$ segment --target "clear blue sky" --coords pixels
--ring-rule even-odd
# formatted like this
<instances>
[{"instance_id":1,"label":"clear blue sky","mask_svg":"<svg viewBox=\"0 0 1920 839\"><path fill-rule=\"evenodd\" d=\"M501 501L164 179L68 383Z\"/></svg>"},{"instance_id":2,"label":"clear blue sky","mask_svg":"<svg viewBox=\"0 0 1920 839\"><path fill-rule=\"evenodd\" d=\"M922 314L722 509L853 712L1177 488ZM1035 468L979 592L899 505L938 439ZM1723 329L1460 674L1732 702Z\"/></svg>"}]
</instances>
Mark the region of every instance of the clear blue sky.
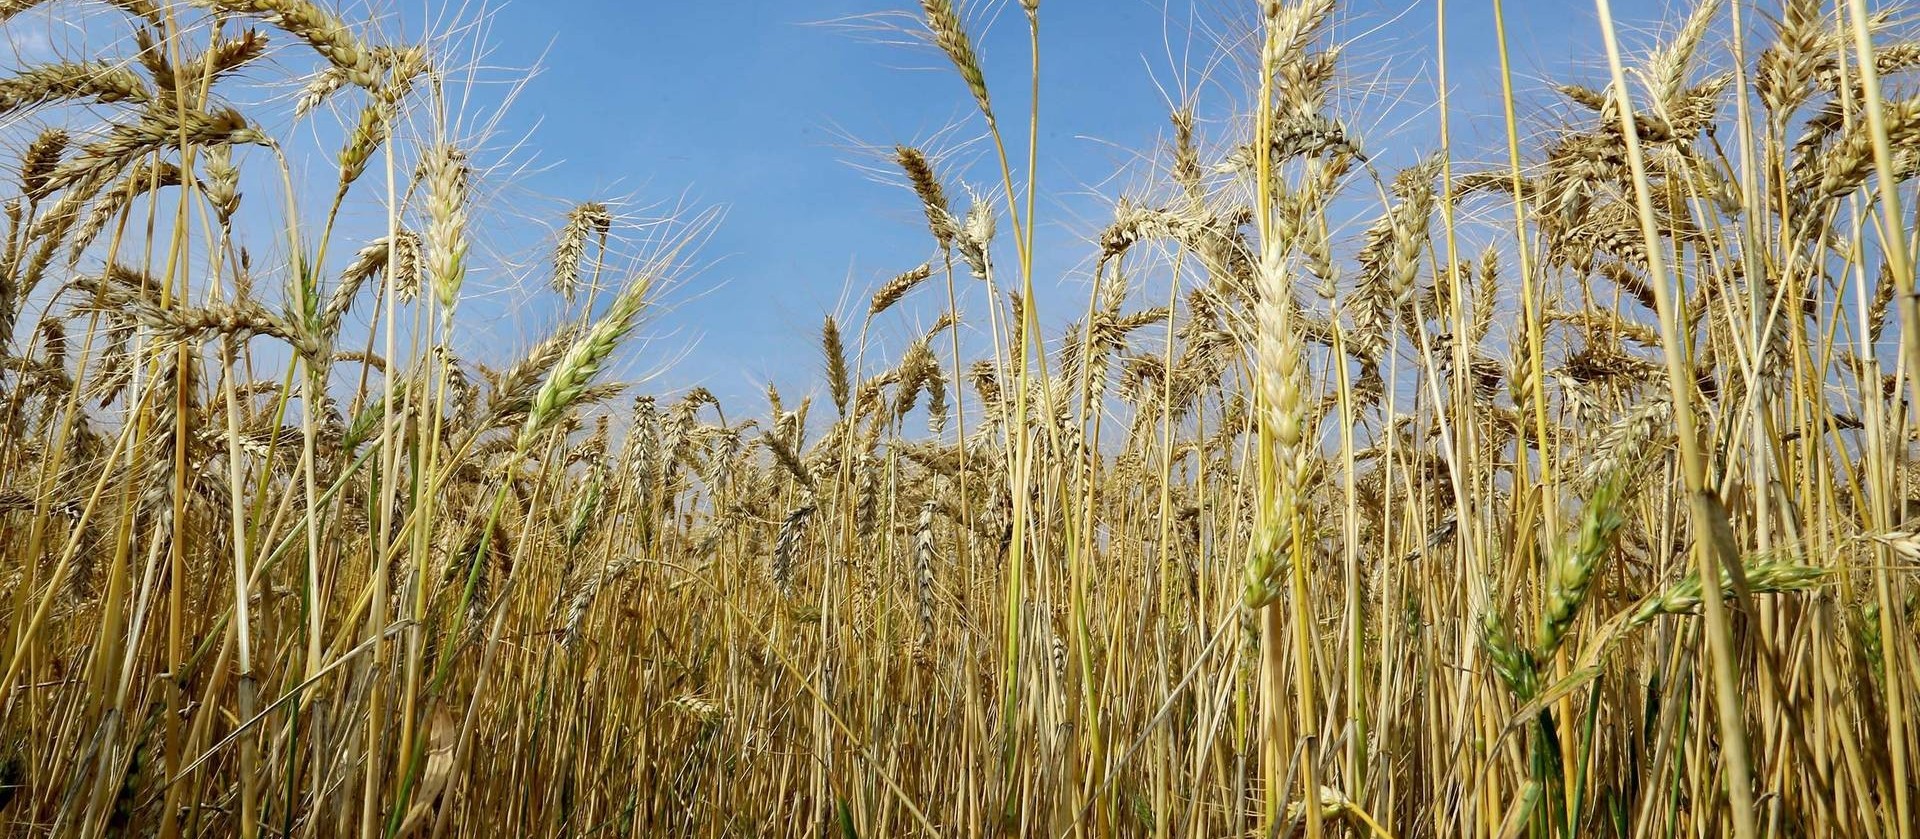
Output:
<instances>
[{"instance_id":1,"label":"clear blue sky","mask_svg":"<svg viewBox=\"0 0 1920 839\"><path fill-rule=\"evenodd\" d=\"M662 390L703 383L743 410L758 410L757 395L767 379L779 381L791 399L819 381L815 337L822 314L863 315L865 297L879 282L932 254L911 193L857 169L880 162L857 147L938 138L947 147L981 132L963 88L934 51L825 23L871 12L914 8L913 0L717 0L669 3L620 0L511 0L494 11L494 64L541 67L511 111L504 132L529 132L539 168L524 179L530 192L565 200L614 197L725 208L726 217L702 250L710 266L671 296L676 305L653 324L655 357L635 362L641 370L678 348L690 350L648 388ZM1050 327L1072 320L1085 301L1087 235L1105 221L1111 200L1140 177L1111 178L1166 135L1167 90L1178 90L1183 68L1209 61L1215 35L1196 30L1181 0L1044 0L1040 266ZM1342 5L1340 36L1355 41L1348 69L1376 89L1385 116L1361 129L1375 154L1412 156L1437 146L1433 83L1435 10L1432 0L1409 4L1361 0ZM1543 79L1593 81L1605 75L1591 3L1507 0L1508 28L1517 81L1525 101L1544 102ZM1463 156L1492 160L1504 154L1490 0L1454 0L1448 22L1456 147ZM1027 50L1018 4L1000 0L997 18L975 28L1005 120L1023 129ZM1615 13L1632 42L1675 14L1664 0L1615 0ZM1197 0L1206 19L1253 13L1244 0ZM1235 79L1199 90L1203 112L1223 113ZM971 169L945 172L984 185L998 181L976 152ZM914 321L910 314L880 337L898 342ZM916 309L928 321L942 308L929 294Z\"/></svg>"}]
</instances>

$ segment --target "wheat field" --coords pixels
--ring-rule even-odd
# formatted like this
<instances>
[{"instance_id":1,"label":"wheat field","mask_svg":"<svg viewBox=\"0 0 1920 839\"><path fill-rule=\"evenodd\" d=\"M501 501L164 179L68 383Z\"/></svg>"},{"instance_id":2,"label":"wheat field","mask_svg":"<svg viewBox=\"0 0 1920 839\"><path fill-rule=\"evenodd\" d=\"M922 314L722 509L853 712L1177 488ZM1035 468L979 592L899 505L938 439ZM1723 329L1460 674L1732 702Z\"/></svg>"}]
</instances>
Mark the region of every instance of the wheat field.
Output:
<instances>
[{"instance_id":1,"label":"wheat field","mask_svg":"<svg viewBox=\"0 0 1920 839\"><path fill-rule=\"evenodd\" d=\"M931 256L819 324L814 380L742 405L620 381L648 331L672 325L664 299L696 278L713 212L638 222L619 205L587 200L549 222L531 290L560 314L500 358L463 354L497 230L474 202L509 174L477 163L459 107L470 54L434 32L410 39L329 0L5 0L0 25L52 5L85 20L86 53L3 70L5 231L0 291L0 834L19 836L901 836L1914 838L1920 823L1920 445L1920 299L1915 286L1920 59L1911 6L1855 0L1689 0L1626 47L1607 0L1594 0L1599 85L1517 82L1499 30L1503 144L1489 162L1454 149L1445 1L1414 7L1436 20L1437 130L1390 141L1418 153L1395 171L1374 156L1336 0L1227 2L1214 64L1236 68L1238 103L1176 101L1144 182L1109 197L1111 222L1080 244L1075 283L1035 267L1047 203L1035 171L1044 104L997 111L996 92L1038 85L1050 0L919 0L882 19L942 61L984 153L978 177L957 176L935 150L889 143L886 162ZM984 57L975 40L989 13L1033 52Z\"/></svg>"}]
</instances>

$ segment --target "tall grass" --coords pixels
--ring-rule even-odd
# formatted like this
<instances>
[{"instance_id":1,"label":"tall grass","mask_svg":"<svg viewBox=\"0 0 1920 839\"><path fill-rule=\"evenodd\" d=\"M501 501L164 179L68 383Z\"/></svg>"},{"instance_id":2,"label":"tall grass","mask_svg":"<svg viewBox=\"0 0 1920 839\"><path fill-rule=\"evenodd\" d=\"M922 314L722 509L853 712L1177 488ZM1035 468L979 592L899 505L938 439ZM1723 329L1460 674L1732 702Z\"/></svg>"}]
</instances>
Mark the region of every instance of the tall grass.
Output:
<instances>
[{"instance_id":1,"label":"tall grass","mask_svg":"<svg viewBox=\"0 0 1920 839\"><path fill-rule=\"evenodd\" d=\"M644 228L602 200L572 204L538 262L563 320L510 359L460 357L477 289L502 281L480 204L493 177L452 112L459 72L439 42L389 43L311 0L63 1L86 11L92 54L7 72L0 107L16 145L0 269L0 626L0 822L8 835L633 835L1913 837L1920 622L1916 416L1920 347L1912 188L1920 163L1919 49L1898 10L1798 0L1693 4L1645 50L1625 50L1607 0L1595 1L1607 86L1553 85L1554 103L1516 88L1497 0L1506 155L1491 166L1455 154L1446 3L1437 3L1438 133L1398 172L1362 138L1334 0L1248 3L1224 10L1222 53L1249 68L1235 117L1178 102L1150 184L1114 199L1114 221L1085 244L1093 275L1083 317L1048 336L1039 270L1042 2L1022 0L1026 62L989 63L966 6L925 0L902 17L949 61L992 149L988 184L911 145L889 154L925 217L932 258L877 287L859 319L828 315L819 332L822 409L769 385L766 410L723 407L709 391L631 395L607 374L665 286L683 278L708 216ZM307 161L303 136L338 138L338 153ZM901 350L881 339L930 311ZM1027 104L1024 127L994 107Z\"/></svg>"}]
</instances>

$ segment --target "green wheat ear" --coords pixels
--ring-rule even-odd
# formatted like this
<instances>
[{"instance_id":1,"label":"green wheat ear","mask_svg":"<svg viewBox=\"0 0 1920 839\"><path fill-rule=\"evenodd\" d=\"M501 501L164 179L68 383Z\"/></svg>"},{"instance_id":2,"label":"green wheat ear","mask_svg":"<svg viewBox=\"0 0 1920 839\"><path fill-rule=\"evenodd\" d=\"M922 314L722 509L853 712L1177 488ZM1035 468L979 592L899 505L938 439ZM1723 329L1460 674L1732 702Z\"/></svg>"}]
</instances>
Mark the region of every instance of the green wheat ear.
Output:
<instances>
[{"instance_id":1,"label":"green wheat ear","mask_svg":"<svg viewBox=\"0 0 1920 839\"><path fill-rule=\"evenodd\" d=\"M1777 594L1812 590L1823 585L1833 572L1828 569L1799 562L1780 552L1750 558L1743 568L1748 588L1754 594ZM1704 593L1698 574L1692 573L1663 590L1647 598L1635 612L1629 623L1629 627L1643 626L1661 615L1691 614L1702 605ZM1733 597L1735 591L1730 569L1721 569L1721 588L1727 598Z\"/></svg>"},{"instance_id":2,"label":"green wheat ear","mask_svg":"<svg viewBox=\"0 0 1920 839\"><path fill-rule=\"evenodd\" d=\"M644 276L633 280L615 299L607 311L562 357L535 395L527 418L518 438L518 445L523 447L548 428L585 393L601 371L601 366L636 325L638 316L645 306L652 279Z\"/></svg>"},{"instance_id":3,"label":"green wheat ear","mask_svg":"<svg viewBox=\"0 0 1920 839\"><path fill-rule=\"evenodd\" d=\"M1621 508L1628 475L1619 472L1605 481L1591 493L1577 530L1569 540L1555 550L1549 560L1546 597L1535 644L1535 654L1542 660L1550 658L1560 645L1587 598L1592 581L1606 555L1611 550L1613 538L1624 522Z\"/></svg>"}]
</instances>

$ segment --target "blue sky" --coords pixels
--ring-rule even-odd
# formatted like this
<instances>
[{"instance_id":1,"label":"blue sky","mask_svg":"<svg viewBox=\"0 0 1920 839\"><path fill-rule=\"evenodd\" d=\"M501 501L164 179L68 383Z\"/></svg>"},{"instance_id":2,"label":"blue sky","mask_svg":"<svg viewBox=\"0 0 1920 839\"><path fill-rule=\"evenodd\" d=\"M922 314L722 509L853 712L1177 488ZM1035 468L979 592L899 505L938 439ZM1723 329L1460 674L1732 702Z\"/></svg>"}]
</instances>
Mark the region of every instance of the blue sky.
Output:
<instances>
[{"instance_id":1,"label":"blue sky","mask_svg":"<svg viewBox=\"0 0 1920 839\"><path fill-rule=\"evenodd\" d=\"M634 374L666 365L650 391L705 384L730 403L753 409L765 381L777 380L792 399L819 380L814 337L825 312L857 317L873 287L932 255L912 194L862 169L882 162L861 147L916 141L949 148L981 133L964 89L935 52L845 21L854 16L915 7L911 0L716 0L672 3L611 0L512 0L493 10L491 63L539 69L508 113L501 133L530 138L522 190L557 200L527 205L558 213L566 200L623 198L640 207L663 204L722 208L726 215L702 248L705 269L672 292ZM1222 14L1252 15L1250 1L1198 0L1200 14L1173 0L1045 0L1042 7L1043 71L1038 271L1050 327L1072 320L1085 301L1087 241L1119 194L1141 183L1137 156L1165 137L1168 95L1214 55ZM1438 144L1434 113L1435 5L1357 0L1342 6L1339 36L1353 41L1347 70L1372 91L1374 122L1359 125L1375 153L1407 159ZM1522 101L1544 102L1544 79L1593 81L1604 75L1596 22L1590 3L1507 0L1509 39ZM1448 20L1455 144L1462 157L1494 160L1505 154L1490 0L1454 0ZM975 6L975 28L1005 124L1023 133L1028 53L1017 4ZM1615 0L1615 14L1630 42L1676 14L1663 0ZM897 343L944 308L942 293L928 293L875 339ZM942 174L987 186L998 181L976 144ZM1228 76L1198 90L1202 113L1225 114L1238 81Z\"/></svg>"}]
</instances>

